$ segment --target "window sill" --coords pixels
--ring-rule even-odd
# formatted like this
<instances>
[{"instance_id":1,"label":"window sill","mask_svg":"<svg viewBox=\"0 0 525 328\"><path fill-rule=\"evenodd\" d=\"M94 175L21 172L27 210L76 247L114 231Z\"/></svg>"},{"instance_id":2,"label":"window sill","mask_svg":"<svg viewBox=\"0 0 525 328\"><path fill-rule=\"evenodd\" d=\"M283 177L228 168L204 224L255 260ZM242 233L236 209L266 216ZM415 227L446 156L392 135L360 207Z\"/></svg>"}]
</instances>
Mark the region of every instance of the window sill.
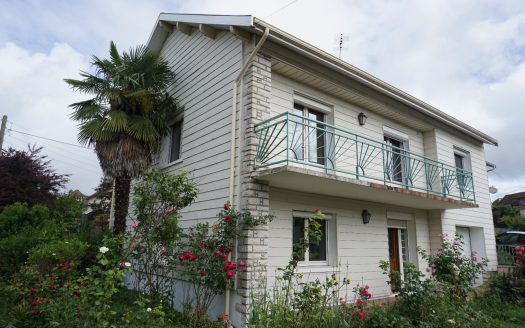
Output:
<instances>
[{"instance_id":1,"label":"window sill","mask_svg":"<svg viewBox=\"0 0 525 328\"><path fill-rule=\"evenodd\" d=\"M340 268L327 265L317 265L299 264L296 270L299 273L336 273L340 272Z\"/></svg>"},{"instance_id":2,"label":"window sill","mask_svg":"<svg viewBox=\"0 0 525 328\"><path fill-rule=\"evenodd\" d=\"M161 170L177 165L183 162L183 159L181 158L175 161L160 165L157 167Z\"/></svg>"}]
</instances>

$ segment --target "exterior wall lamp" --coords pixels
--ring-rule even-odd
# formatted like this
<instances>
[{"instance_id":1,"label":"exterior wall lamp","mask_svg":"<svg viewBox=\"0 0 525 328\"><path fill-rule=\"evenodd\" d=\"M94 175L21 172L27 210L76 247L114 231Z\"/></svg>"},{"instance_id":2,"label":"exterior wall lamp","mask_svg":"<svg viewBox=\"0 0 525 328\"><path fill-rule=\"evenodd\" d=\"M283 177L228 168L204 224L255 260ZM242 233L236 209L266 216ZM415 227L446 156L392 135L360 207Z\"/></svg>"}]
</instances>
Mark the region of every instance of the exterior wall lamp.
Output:
<instances>
[{"instance_id":1,"label":"exterior wall lamp","mask_svg":"<svg viewBox=\"0 0 525 328\"><path fill-rule=\"evenodd\" d=\"M362 211L362 216L363 224L368 224L370 221L371 217L371 213L367 210L366 209Z\"/></svg>"},{"instance_id":2,"label":"exterior wall lamp","mask_svg":"<svg viewBox=\"0 0 525 328\"><path fill-rule=\"evenodd\" d=\"M361 126L365 125L367 118L367 116L362 112L358 114L358 121L360 126Z\"/></svg>"}]
</instances>

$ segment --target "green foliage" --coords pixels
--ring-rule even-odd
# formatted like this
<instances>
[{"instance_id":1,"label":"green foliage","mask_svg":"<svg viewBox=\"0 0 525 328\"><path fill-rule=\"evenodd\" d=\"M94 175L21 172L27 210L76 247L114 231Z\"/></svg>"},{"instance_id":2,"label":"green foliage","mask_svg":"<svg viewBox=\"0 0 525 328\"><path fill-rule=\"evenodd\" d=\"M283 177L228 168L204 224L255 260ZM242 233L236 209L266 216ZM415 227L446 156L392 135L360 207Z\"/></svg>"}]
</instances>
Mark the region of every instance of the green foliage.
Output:
<instances>
[{"instance_id":1,"label":"green foliage","mask_svg":"<svg viewBox=\"0 0 525 328\"><path fill-rule=\"evenodd\" d=\"M132 259L136 270L136 288L143 288L155 298L171 298L170 294L174 285L171 276L172 266L167 264L168 253L172 254L180 237L181 232L178 223L180 215L180 210L190 205L196 199L197 191L195 184L185 172L173 175L153 170L142 174L133 188L133 212L136 219L132 226L132 230L127 235L127 242L128 248L125 256Z\"/></svg>"},{"instance_id":2,"label":"green foliage","mask_svg":"<svg viewBox=\"0 0 525 328\"><path fill-rule=\"evenodd\" d=\"M63 231L63 227L50 219L47 207L39 205L36 205L31 208L25 204L15 203L5 208L0 215L0 277L8 278L21 267L27 259L29 250L36 245L61 238Z\"/></svg>"},{"instance_id":3,"label":"green foliage","mask_svg":"<svg viewBox=\"0 0 525 328\"><path fill-rule=\"evenodd\" d=\"M198 320L206 319L208 309L215 296L224 292L224 290L232 287L235 276L240 270L245 270L247 265L244 261L234 262L230 256L235 246L235 241L245 229L249 229L261 224L266 224L273 217L267 216L255 218L248 212L236 212L228 201L218 215L218 220L211 227L206 223L200 223L184 232L177 248L178 252L168 258L168 263L179 266L181 270L181 275L183 279L192 283L192 300L193 308L190 315Z\"/></svg>"},{"instance_id":4,"label":"green foliage","mask_svg":"<svg viewBox=\"0 0 525 328\"><path fill-rule=\"evenodd\" d=\"M491 294L503 301L512 303L521 306L525 305L525 256L522 248L516 249L516 259L513 259L518 266L509 273L503 274L499 274L492 278L489 284L490 288Z\"/></svg>"},{"instance_id":5,"label":"green foliage","mask_svg":"<svg viewBox=\"0 0 525 328\"><path fill-rule=\"evenodd\" d=\"M49 211L47 207L40 205L36 205L30 208L27 204L17 202L4 208L4 209L0 214L0 238L4 238L18 233L23 229L29 226L38 226L49 219Z\"/></svg>"},{"instance_id":6,"label":"green foliage","mask_svg":"<svg viewBox=\"0 0 525 328\"><path fill-rule=\"evenodd\" d=\"M29 251L28 264L36 266L41 273L48 273L53 268L62 263L68 263L73 267L78 266L81 260L85 255L88 245L76 238L72 238L67 240L57 240L47 243L41 244Z\"/></svg>"},{"instance_id":7,"label":"green foliage","mask_svg":"<svg viewBox=\"0 0 525 328\"><path fill-rule=\"evenodd\" d=\"M444 234L441 247L435 255L430 255L423 251L419 251L421 255L428 263L432 276L437 282L442 284L441 286L450 298L461 300L465 298L472 289L474 280L481 275L487 265L488 261L483 258L481 259L477 258L477 254L473 252L472 256L466 256L462 255L464 242L461 235L456 234L455 238L451 240Z\"/></svg>"},{"instance_id":8,"label":"green foliage","mask_svg":"<svg viewBox=\"0 0 525 328\"><path fill-rule=\"evenodd\" d=\"M521 231L525 231L525 217L520 216L522 215L519 215L515 216L503 216L500 220L501 224L513 230Z\"/></svg>"}]
</instances>

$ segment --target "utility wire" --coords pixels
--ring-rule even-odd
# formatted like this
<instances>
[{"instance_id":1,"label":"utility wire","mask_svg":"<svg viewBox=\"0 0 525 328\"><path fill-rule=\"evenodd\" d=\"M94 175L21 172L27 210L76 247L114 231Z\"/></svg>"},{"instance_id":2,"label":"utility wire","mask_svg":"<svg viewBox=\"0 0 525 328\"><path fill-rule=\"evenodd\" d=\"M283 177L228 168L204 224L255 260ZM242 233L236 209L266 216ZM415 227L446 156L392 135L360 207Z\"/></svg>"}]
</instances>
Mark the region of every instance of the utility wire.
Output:
<instances>
[{"instance_id":1,"label":"utility wire","mask_svg":"<svg viewBox=\"0 0 525 328\"><path fill-rule=\"evenodd\" d=\"M266 19L271 16L281 11L290 6L299 0L294 0L292 1L280 8L275 11L264 17L262 18L265 19Z\"/></svg>"},{"instance_id":2,"label":"utility wire","mask_svg":"<svg viewBox=\"0 0 525 328\"><path fill-rule=\"evenodd\" d=\"M59 143L70 146L77 147L79 148L92 150L92 148L86 147L79 145L74 144L63 141L56 140L51 138L48 138L32 134L15 130L11 129L6 130L9 132L13 132L22 134L42 139Z\"/></svg>"},{"instance_id":3,"label":"utility wire","mask_svg":"<svg viewBox=\"0 0 525 328\"><path fill-rule=\"evenodd\" d=\"M49 158L54 162L58 162L63 164L63 165L75 167L82 170L87 171L94 174L100 174L100 172L95 171L90 163L84 162L65 155L55 151L48 147L49 148L44 148L44 152L49 152L54 154L53 158ZM26 144L26 141L13 136L9 136L10 141L14 144L13 141L17 141L17 143ZM22 148L20 145L17 147Z\"/></svg>"}]
</instances>

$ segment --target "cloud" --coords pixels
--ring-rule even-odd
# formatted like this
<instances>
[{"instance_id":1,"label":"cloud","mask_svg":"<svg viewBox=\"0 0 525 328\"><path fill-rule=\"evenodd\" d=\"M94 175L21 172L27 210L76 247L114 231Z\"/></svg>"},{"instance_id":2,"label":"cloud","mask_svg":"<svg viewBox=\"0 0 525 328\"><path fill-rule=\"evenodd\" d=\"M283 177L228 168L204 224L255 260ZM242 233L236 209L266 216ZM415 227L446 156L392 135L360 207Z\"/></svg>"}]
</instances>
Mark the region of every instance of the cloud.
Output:
<instances>
[{"instance_id":1,"label":"cloud","mask_svg":"<svg viewBox=\"0 0 525 328\"><path fill-rule=\"evenodd\" d=\"M83 98L82 96L73 94L63 81L64 77L77 75L79 69L86 68L87 64L85 56L77 52L66 44L55 44L48 53L30 52L12 43L8 43L0 49L0 86L2 102L2 107L8 111L1 113L8 116L8 129L13 130L8 132L5 139L5 147L11 146L20 149L25 149L28 143L44 147L43 154L47 155L52 161L51 165L61 174L71 174L69 188L79 188L85 193L91 193L93 188L98 185L100 173L97 159L92 150L83 149L29 136L31 134L76 144L76 124L68 118L68 105Z\"/></svg>"},{"instance_id":2,"label":"cloud","mask_svg":"<svg viewBox=\"0 0 525 328\"><path fill-rule=\"evenodd\" d=\"M37 122L48 117L39 113L35 106L60 109L53 112L57 117L54 125L66 140L74 140L76 131L66 117L67 105L79 97L70 92L60 79L67 77L76 77L79 70L87 68L87 59L92 53L105 58L110 40L115 40L120 49L146 42L159 12L172 12L218 14L252 14L330 53L337 54L334 36L342 32L350 37L343 52L343 59L412 94L442 110L499 139L501 147L487 147L487 159L499 166L491 175L491 182L502 191L525 184L525 175L521 168L525 158L525 150L521 143L525 138L525 130L521 125L525 120L523 87L525 83L525 2L518 0L499 2L485 0L455 1L450 0L354 1L335 0L331 1L304 0L290 1L269 0L219 1L206 0L184 1L95 0L91 1L33 1L0 2L0 43L3 65L0 80L9 100L12 107L7 107L34 129L41 129L47 121ZM38 102L23 91L34 87L39 95ZM7 74L23 74L14 77L15 84L7 83ZM62 61L60 66L52 58ZM13 60L17 55L22 61Z\"/></svg>"}]
</instances>

